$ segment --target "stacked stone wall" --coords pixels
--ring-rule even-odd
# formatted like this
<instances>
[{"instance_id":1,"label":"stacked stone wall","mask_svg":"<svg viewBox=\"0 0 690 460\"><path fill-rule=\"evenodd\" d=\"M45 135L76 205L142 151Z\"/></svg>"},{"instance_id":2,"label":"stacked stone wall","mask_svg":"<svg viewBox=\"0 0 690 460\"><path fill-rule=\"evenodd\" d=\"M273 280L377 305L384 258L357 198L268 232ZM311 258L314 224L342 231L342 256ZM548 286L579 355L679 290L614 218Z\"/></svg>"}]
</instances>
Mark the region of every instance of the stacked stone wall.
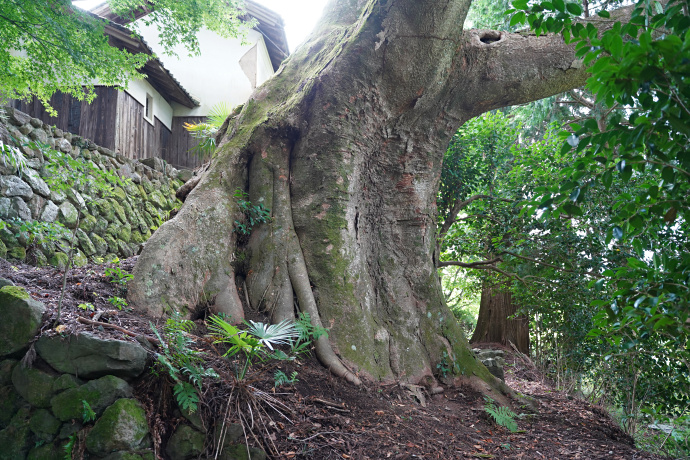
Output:
<instances>
[{"instance_id":1,"label":"stacked stone wall","mask_svg":"<svg viewBox=\"0 0 690 460\"><path fill-rule=\"evenodd\" d=\"M86 263L87 258L129 257L139 252L142 245L180 203L175 197L176 190L191 177L191 171L179 171L158 157L139 161L127 159L122 155L97 145L91 141L50 126L13 108L4 108L0 113L0 141L20 151L27 166L21 171L0 155L0 220L10 224L0 231L0 257L23 260L39 265L65 266L70 245L67 238L51 242L32 240L31 235L21 232L18 221L59 222L69 229L76 230L76 248L74 260L77 265ZM112 171L125 180L123 186L114 186L111 193L105 194L88 181L79 181L76 186L65 191L51 190L46 180L50 173L46 167L48 160L41 149L30 146L32 141L91 163L98 169Z\"/></svg>"},{"instance_id":2,"label":"stacked stone wall","mask_svg":"<svg viewBox=\"0 0 690 460\"><path fill-rule=\"evenodd\" d=\"M152 460L162 458L177 460L200 459L207 450L221 442L221 430L225 430L222 453L214 458L221 460L266 460L266 453L255 447L247 449L242 426L236 423L223 423L222 417L205 425L198 413L190 413L176 405L171 420L163 421L174 429L169 437L153 439L162 426L152 412L154 406L147 408L138 400L136 391L142 379L149 375L149 368L156 360L156 351L143 336L118 339L93 332L59 332L43 322L47 310L42 303L31 298L24 288L0 278L0 314L5 320L0 323L0 460L62 460L66 458L82 458L88 460ZM175 399L168 391L166 401L158 400L156 404L165 407Z\"/></svg>"}]
</instances>

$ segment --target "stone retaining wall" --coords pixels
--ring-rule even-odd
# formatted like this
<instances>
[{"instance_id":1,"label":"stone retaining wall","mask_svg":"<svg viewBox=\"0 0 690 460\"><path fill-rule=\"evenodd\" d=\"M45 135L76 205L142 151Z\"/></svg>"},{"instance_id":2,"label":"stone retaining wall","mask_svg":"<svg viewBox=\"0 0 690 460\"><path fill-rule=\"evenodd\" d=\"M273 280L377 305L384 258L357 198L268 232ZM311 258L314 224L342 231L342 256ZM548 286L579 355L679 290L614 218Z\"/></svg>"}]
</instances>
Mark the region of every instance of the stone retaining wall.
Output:
<instances>
[{"instance_id":1,"label":"stone retaining wall","mask_svg":"<svg viewBox=\"0 0 690 460\"><path fill-rule=\"evenodd\" d=\"M151 158L140 161L130 160L108 149L98 146L91 141L50 126L15 109L4 107L5 119L0 119L0 142L20 149L29 167L21 171L0 159L0 219L8 222L17 219L24 221L59 222L71 230L76 227L79 212L78 247L74 260L77 265L86 263L87 257L128 257L139 252L141 245L180 203L175 197L176 190L191 177L191 171L179 171L159 158ZM50 189L44 180L49 174L46 169L47 160L41 150L29 148L30 141L36 141L58 151L69 154L74 158L89 161L99 169L113 171L126 181L123 187L115 186L109 197L91 186L87 181L64 192ZM60 267L66 263L69 246L67 240L31 245L30 235L20 233L17 224L0 231L0 257L18 259L39 265L51 264Z\"/></svg>"},{"instance_id":2,"label":"stone retaining wall","mask_svg":"<svg viewBox=\"0 0 690 460\"><path fill-rule=\"evenodd\" d=\"M26 290L0 278L0 316L4 318L0 325L0 460L62 460L66 458L81 458L89 460L153 460L160 457L175 460L199 459L208 447L219 443L222 418L205 427L198 414L189 414L178 407L174 415L175 428L171 436L161 443L159 452L155 449L145 407L136 398L135 389L139 378L146 375L148 366L155 361L155 350L144 340L106 338L84 331L80 333L58 333L43 325L44 305L30 297ZM241 425L228 423L220 460L249 460ZM266 455L261 449L249 448L252 460L266 460ZM74 447L75 457L66 455L66 448L71 442Z\"/></svg>"}]
</instances>

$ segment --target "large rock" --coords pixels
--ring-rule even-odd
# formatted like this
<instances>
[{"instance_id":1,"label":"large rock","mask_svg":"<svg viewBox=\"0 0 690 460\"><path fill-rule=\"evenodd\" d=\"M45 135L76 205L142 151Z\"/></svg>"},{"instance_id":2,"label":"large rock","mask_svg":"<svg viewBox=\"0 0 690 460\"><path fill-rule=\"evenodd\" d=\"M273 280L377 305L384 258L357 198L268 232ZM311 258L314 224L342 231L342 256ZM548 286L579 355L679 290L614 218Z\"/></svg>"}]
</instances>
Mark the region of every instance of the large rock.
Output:
<instances>
[{"instance_id":1,"label":"large rock","mask_svg":"<svg viewBox=\"0 0 690 460\"><path fill-rule=\"evenodd\" d=\"M53 385L57 376L34 367L29 368L20 364L15 366L12 375L12 383L19 394L28 402L33 406L43 408L50 407L51 398L54 396Z\"/></svg>"},{"instance_id":2,"label":"large rock","mask_svg":"<svg viewBox=\"0 0 690 460\"><path fill-rule=\"evenodd\" d=\"M31 187L32 191L41 196L45 198L50 198L50 190L48 186L45 182L39 175L37 172L31 169L27 169L23 177L27 184Z\"/></svg>"},{"instance_id":3,"label":"large rock","mask_svg":"<svg viewBox=\"0 0 690 460\"><path fill-rule=\"evenodd\" d=\"M48 200L45 205L41 213L40 218L41 221L52 223L57 219L59 210L58 206L52 201Z\"/></svg>"},{"instance_id":4,"label":"large rock","mask_svg":"<svg viewBox=\"0 0 690 460\"><path fill-rule=\"evenodd\" d=\"M15 196L10 198L0 197L0 218L18 218L22 220L31 220L32 216L30 209L24 200L20 197Z\"/></svg>"},{"instance_id":5,"label":"large rock","mask_svg":"<svg viewBox=\"0 0 690 460\"><path fill-rule=\"evenodd\" d=\"M13 176L0 176L0 194L6 197L20 197L28 200L33 197L33 192L30 186L25 182L16 176L12 175Z\"/></svg>"},{"instance_id":6,"label":"large rock","mask_svg":"<svg viewBox=\"0 0 690 460\"><path fill-rule=\"evenodd\" d=\"M39 441L50 442L56 437L62 423L47 410L43 409L38 409L32 416L29 423L29 427Z\"/></svg>"},{"instance_id":7,"label":"large rock","mask_svg":"<svg viewBox=\"0 0 690 460\"><path fill-rule=\"evenodd\" d=\"M86 401L94 412L99 416L109 406L119 399L131 396L132 390L128 383L116 376L109 375L98 379L92 380L76 388L70 389L58 394L52 398L51 405L53 414L59 419L63 421L67 421L73 419L81 420L83 412L83 401Z\"/></svg>"},{"instance_id":8,"label":"large rock","mask_svg":"<svg viewBox=\"0 0 690 460\"><path fill-rule=\"evenodd\" d=\"M20 396L12 385L8 385L6 386L0 387L0 429L6 428L9 424L13 417L22 406L29 406Z\"/></svg>"},{"instance_id":9,"label":"large rock","mask_svg":"<svg viewBox=\"0 0 690 460\"><path fill-rule=\"evenodd\" d=\"M146 350L137 343L111 339L103 339L87 332L77 335L73 335L66 339L58 336L43 336L36 342L36 350L43 359L55 369L61 372L73 374L85 378L94 378L106 375L113 375L124 378L136 377L142 373L145 367L147 355Z\"/></svg>"},{"instance_id":10,"label":"large rock","mask_svg":"<svg viewBox=\"0 0 690 460\"><path fill-rule=\"evenodd\" d=\"M87 436L86 441L86 447L89 452L96 455L104 456L117 451L134 450L141 446L148 432L148 426L145 411L138 402L132 399L120 399L106 409Z\"/></svg>"},{"instance_id":11,"label":"large rock","mask_svg":"<svg viewBox=\"0 0 690 460\"><path fill-rule=\"evenodd\" d=\"M199 457L204 449L205 435L198 431L187 425L179 425L169 440L166 447L166 452L171 460L185 460Z\"/></svg>"},{"instance_id":12,"label":"large rock","mask_svg":"<svg viewBox=\"0 0 690 460\"><path fill-rule=\"evenodd\" d=\"M59 207L59 218L62 223L67 227L71 229L76 228L78 219L78 212L76 208L68 201L64 201Z\"/></svg>"},{"instance_id":13,"label":"large rock","mask_svg":"<svg viewBox=\"0 0 690 460\"><path fill-rule=\"evenodd\" d=\"M26 460L65 460L65 452L62 446L56 443L47 444L39 445L33 448L29 453Z\"/></svg>"},{"instance_id":14,"label":"large rock","mask_svg":"<svg viewBox=\"0 0 690 460\"><path fill-rule=\"evenodd\" d=\"M16 413L8 427L0 431L0 460L15 460L27 458L26 457L31 446L31 434L29 424L30 408L24 407Z\"/></svg>"},{"instance_id":15,"label":"large rock","mask_svg":"<svg viewBox=\"0 0 690 460\"><path fill-rule=\"evenodd\" d=\"M0 356L18 354L27 348L29 343L38 332L45 309L43 304L31 298L23 288L15 286L5 286L0 289L0 326Z\"/></svg>"}]
</instances>

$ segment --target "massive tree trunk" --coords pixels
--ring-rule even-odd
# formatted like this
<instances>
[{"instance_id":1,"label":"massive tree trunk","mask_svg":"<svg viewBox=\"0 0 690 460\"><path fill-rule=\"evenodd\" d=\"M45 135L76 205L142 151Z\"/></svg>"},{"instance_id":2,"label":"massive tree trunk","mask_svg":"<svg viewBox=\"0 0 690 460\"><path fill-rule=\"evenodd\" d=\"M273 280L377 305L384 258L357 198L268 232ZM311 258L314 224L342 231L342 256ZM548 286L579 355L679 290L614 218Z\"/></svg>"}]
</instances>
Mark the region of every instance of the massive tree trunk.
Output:
<instances>
[{"instance_id":1,"label":"massive tree trunk","mask_svg":"<svg viewBox=\"0 0 690 460\"><path fill-rule=\"evenodd\" d=\"M235 284L245 277L251 308L269 309L274 321L295 317L295 307L310 313L313 321L328 328L330 335L317 343L317 357L335 373L357 383L362 376L377 380L430 381L444 350L457 361L461 373L495 384L493 377L471 355L465 338L443 299L433 260L435 241L435 202L443 154L453 133L467 120L488 110L543 98L584 84L585 73L561 38L461 29L471 0L332 0L315 33L287 60L276 76L259 88L231 122L209 168L176 217L165 224L151 237L135 268L128 298L133 305L155 316L174 310L189 312L206 300L216 309L241 319L243 306ZM232 230L241 218L233 191L246 190L253 205L261 203L271 210L272 221L255 227L248 240Z\"/></svg>"},{"instance_id":2,"label":"massive tree trunk","mask_svg":"<svg viewBox=\"0 0 690 460\"><path fill-rule=\"evenodd\" d=\"M514 304L512 294L504 284L492 285L485 282L482 288L479 313L476 327L469 343L494 342L508 345L512 342L520 352L529 355L529 320L524 316L510 317L517 313L518 307Z\"/></svg>"}]
</instances>

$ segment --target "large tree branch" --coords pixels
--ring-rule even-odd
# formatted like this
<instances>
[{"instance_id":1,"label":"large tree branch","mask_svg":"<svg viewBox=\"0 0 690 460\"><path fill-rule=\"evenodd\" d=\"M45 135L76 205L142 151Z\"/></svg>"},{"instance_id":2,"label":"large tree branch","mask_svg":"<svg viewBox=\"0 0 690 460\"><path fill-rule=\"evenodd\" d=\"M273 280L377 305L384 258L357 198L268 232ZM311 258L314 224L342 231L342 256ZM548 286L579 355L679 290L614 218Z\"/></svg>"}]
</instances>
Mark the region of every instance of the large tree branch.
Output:
<instances>
[{"instance_id":1,"label":"large tree branch","mask_svg":"<svg viewBox=\"0 0 690 460\"><path fill-rule=\"evenodd\" d=\"M588 77L588 73L580 60L576 58L573 45L567 45L560 35L544 35L540 36L484 30L470 30L464 32L464 45L459 51L454 63L454 71L451 77L456 87L453 105L462 119L468 119L491 110L541 99L582 86ZM634 4L612 12L611 19L591 18L582 23L593 23L602 31L613 26L616 21L626 22L630 17Z\"/></svg>"}]
</instances>

